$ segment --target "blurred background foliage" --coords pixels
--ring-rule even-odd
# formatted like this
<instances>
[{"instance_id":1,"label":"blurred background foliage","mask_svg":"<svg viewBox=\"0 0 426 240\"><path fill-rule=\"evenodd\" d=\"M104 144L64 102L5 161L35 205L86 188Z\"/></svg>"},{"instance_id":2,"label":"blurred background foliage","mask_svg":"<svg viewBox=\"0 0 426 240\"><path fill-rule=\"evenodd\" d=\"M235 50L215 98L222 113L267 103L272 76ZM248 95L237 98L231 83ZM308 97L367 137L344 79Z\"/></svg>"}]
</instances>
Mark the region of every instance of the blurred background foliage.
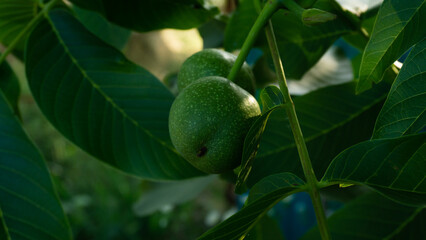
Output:
<instances>
[{"instance_id":1,"label":"blurred background foliage","mask_svg":"<svg viewBox=\"0 0 426 240\"><path fill-rule=\"evenodd\" d=\"M234 211L234 203L232 198L226 195L232 192L227 183L217 178L212 179L195 199L174 206L169 204L163 206L157 211L145 216L138 216L134 206L142 196L156 188L158 184L131 176L112 168L93 158L68 141L47 121L38 108L26 86L22 63L18 60L10 58L9 61L14 69L18 73L22 89L19 107L22 114L22 119L24 128L42 153L47 163L60 198L71 225L75 239L81 240L90 239L180 239L194 239L218 222L229 210ZM177 194L170 190L169 195Z\"/></svg>"},{"instance_id":2,"label":"blurred background foliage","mask_svg":"<svg viewBox=\"0 0 426 240\"><path fill-rule=\"evenodd\" d=\"M97 240L114 239L126 240L141 239L163 240L170 239L195 239L222 219L236 211L235 204L235 198L229 184L218 178L211 178L203 183L195 193L194 199L184 199L174 204L166 204L153 210L149 214L139 213L136 205L143 197L168 183L156 183L130 176L98 161L74 145L62 136L46 119L37 106L30 93L25 75L25 69L21 60L10 55L7 60L18 77L21 87L21 93L19 104L24 129L40 150L47 163L64 209L69 219L75 239L80 240L91 239ZM168 29L146 33L132 33L114 28L115 33L121 31L122 38L115 38L111 44L121 49L129 59L147 69L160 79L176 74L183 61L188 57L203 48L203 41L197 29L183 31ZM89 29L96 31L99 16L91 15L84 10L77 9L76 13ZM169 188L169 195L179 194ZM213 3L221 5L224 1L213 1ZM111 34L103 32L94 34ZM0 45L0 50L5 49Z\"/></svg>"},{"instance_id":3,"label":"blurred background foliage","mask_svg":"<svg viewBox=\"0 0 426 240\"><path fill-rule=\"evenodd\" d=\"M21 88L19 107L24 128L40 150L46 161L65 211L69 219L75 239L111 240L115 239L128 240L144 239L157 240L178 240L195 239L210 228L235 212L244 203L244 196L236 196L233 191L233 185L218 177L190 180L179 183L156 183L130 176L96 160L64 138L43 116L32 97L26 80L24 65L20 59L9 56L8 61L18 78ZM144 67L173 90L174 81L181 65L186 58L202 49L222 46L225 28L225 21L236 6L234 0L208 0L213 4L220 7L222 15L197 29L183 31L168 29L143 33L130 32L107 22L100 16L81 9L75 8L78 17L94 34L111 40L110 44L121 50L132 61ZM286 239L296 239L316 222L308 195L300 194L284 200L265 217L247 237L249 239L271 239L266 236L259 235L256 230L267 229L273 239L281 239L282 231L286 232ZM353 80L351 61L339 46L340 41L299 81L289 81L290 91L297 96L321 87ZM255 70L257 76L274 78L274 74L269 68L264 58L261 58ZM343 196L349 196L354 192L349 189L349 194L336 194L336 188L324 192L330 199L337 198L340 202ZM330 213L343 205L339 202L328 201ZM256 63L259 57L255 50L251 55ZM110 28L111 32L99 31ZM120 32L120 36L110 36ZM366 191L357 187L356 191ZM0 45L0 51L5 50Z\"/></svg>"}]
</instances>

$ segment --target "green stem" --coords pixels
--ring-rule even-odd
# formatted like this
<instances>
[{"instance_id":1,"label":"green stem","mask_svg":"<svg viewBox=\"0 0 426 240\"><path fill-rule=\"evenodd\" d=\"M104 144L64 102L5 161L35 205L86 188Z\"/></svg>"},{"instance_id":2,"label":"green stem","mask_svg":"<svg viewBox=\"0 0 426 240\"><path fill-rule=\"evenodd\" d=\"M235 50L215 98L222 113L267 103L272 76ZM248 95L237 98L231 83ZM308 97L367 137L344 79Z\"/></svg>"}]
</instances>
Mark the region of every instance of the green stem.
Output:
<instances>
[{"instance_id":1,"label":"green stem","mask_svg":"<svg viewBox=\"0 0 426 240\"><path fill-rule=\"evenodd\" d=\"M280 6L280 2L277 0L269 0L265 5L265 6L260 13L256 21L252 27L239 53L235 63L232 68L227 78L231 81L233 81L237 75L246 58L256 39L259 33L264 27L267 22L271 17L278 9Z\"/></svg>"},{"instance_id":2,"label":"green stem","mask_svg":"<svg viewBox=\"0 0 426 240\"><path fill-rule=\"evenodd\" d=\"M27 33L41 20L44 14L48 12L55 3L59 1L60 0L53 0L48 3L49 4L44 5L44 8L36 15L25 27L13 40L8 46L6 50L0 55L0 63L1 65L6 58L13 50L16 46Z\"/></svg>"},{"instance_id":3,"label":"green stem","mask_svg":"<svg viewBox=\"0 0 426 240\"><path fill-rule=\"evenodd\" d=\"M292 100L287 86L285 74L279 52L274 33L272 23L270 20L265 29L267 39L277 74L280 89L284 97L285 109L289 119L290 124L294 137L301 163L308 186L308 191L311 197L319 228L322 239L330 239L330 234L327 225L326 218L322 204L319 192L318 180L317 179L314 172L306 145L296 113L294 104Z\"/></svg>"},{"instance_id":4,"label":"green stem","mask_svg":"<svg viewBox=\"0 0 426 240\"><path fill-rule=\"evenodd\" d=\"M43 6L45 5L43 0L38 0L38 6L41 8L45 7Z\"/></svg>"}]
</instances>

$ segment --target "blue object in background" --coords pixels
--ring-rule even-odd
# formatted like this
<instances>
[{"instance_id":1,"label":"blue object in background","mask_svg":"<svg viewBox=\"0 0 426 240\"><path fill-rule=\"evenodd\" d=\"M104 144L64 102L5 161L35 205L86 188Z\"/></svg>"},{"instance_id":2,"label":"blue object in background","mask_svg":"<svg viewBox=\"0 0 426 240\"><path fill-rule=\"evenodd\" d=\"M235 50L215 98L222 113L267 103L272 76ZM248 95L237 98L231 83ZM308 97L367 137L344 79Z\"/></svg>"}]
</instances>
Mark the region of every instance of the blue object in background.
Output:
<instances>
[{"instance_id":1,"label":"blue object in background","mask_svg":"<svg viewBox=\"0 0 426 240\"><path fill-rule=\"evenodd\" d=\"M339 38L338 41L337 39L333 45L340 48L345 54L349 59L352 59L359 54L360 54L360 51L356 48L346 42L343 38Z\"/></svg>"},{"instance_id":2,"label":"blue object in background","mask_svg":"<svg viewBox=\"0 0 426 240\"><path fill-rule=\"evenodd\" d=\"M314 209L309 194L305 192L299 192L301 193L296 193L286 198L275 205L267 214L274 219L276 219L281 229L286 240L295 240L299 239L310 229L316 224L316 218ZM326 214L329 215L341 208L344 204L340 202L327 200L326 203ZM237 207L241 210L249 193L245 193L237 196Z\"/></svg>"},{"instance_id":3,"label":"blue object in background","mask_svg":"<svg viewBox=\"0 0 426 240\"><path fill-rule=\"evenodd\" d=\"M249 53L245 60L248 65L252 67L257 61L259 58L263 56L263 51L261 49L257 48L252 48Z\"/></svg>"},{"instance_id":4,"label":"blue object in background","mask_svg":"<svg viewBox=\"0 0 426 240\"><path fill-rule=\"evenodd\" d=\"M273 208L273 216L278 220L285 237L285 239L291 240L295 240L300 238L303 234L316 224L316 219L314 210L309 194L305 192L302 192L291 195L278 204Z\"/></svg>"},{"instance_id":5,"label":"blue object in background","mask_svg":"<svg viewBox=\"0 0 426 240\"><path fill-rule=\"evenodd\" d=\"M399 62L403 63L413 48L413 47L409 48L398 60Z\"/></svg>"}]
</instances>

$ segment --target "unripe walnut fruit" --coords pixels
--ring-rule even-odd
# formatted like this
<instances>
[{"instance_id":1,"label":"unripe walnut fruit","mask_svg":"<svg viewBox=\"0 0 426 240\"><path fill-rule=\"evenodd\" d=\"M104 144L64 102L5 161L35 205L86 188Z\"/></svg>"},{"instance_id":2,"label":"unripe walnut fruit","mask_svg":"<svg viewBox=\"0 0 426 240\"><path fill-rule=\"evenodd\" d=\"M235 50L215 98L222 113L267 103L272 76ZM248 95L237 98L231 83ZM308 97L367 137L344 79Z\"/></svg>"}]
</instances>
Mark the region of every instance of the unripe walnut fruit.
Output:
<instances>
[{"instance_id":1,"label":"unripe walnut fruit","mask_svg":"<svg viewBox=\"0 0 426 240\"><path fill-rule=\"evenodd\" d=\"M190 56L182 65L178 74L178 89L181 91L190 84L204 77L211 76L216 76L227 77L231 70L231 69L235 62L237 56L225 51L216 49L205 49ZM241 87L253 95L255 91L255 83L254 76L250 67L245 62L235 78L234 83Z\"/></svg>"},{"instance_id":2,"label":"unripe walnut fruit","mask_svg":"<svg viewBox=\"0 0 426 240\"><path fill-rule=\"evenodd\" d=\"M255 98L242 88L227 79L222 77L213 76L203 78L187 86L177 97L171 107L169 119L169 127L172 143L180 154L195 167L207 173L222 173L233 169L240 164L245 136L253 122L261 113L259 106Z\"/></svg>"}]
</instances>

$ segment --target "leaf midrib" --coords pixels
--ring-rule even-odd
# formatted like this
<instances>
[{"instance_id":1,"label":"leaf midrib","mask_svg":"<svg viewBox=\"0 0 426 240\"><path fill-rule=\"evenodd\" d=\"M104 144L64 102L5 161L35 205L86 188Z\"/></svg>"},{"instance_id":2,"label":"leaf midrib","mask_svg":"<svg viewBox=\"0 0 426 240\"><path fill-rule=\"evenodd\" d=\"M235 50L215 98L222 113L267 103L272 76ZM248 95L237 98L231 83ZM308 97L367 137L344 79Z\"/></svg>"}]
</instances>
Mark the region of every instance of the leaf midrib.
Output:
<instances>
[{"instance_id":1,"label":"leaf midrib","mask_svg":"<svg viewBox=\"0 0 426 240\"><path fill-rule=\"evenodd\" d=\"M371 104L362 108L356 113L351 115L345 120L334 125L328 129L319 132L308 137L303 138L307 144L312 141L322 136L327 134L336 129L342 126L343 126L357 117L361 115L386 98L386 94L382 94L384 95L379 97L375 99ZM279 148L275 148L274 150L263 153L258 155L258 158L264 157L281 152L282 152L288 149L296 147L296 143L291 143L293 144L286 145Z\"/></svg>"},{"instance_id":2,"label":"leaf midrib","mask_svg":"<svg viewBox=\"0 0 426 240\"><path fill-rule=\"evenodd\" d=\"M395 188L375 183L365 182L354 180L347 179L336 177L325 179L323 179L327 176L325 174L323 178L320 182L320 183L328 186L333 185L338 185L344 183L346 183L356 185L364 185L368 186L372 188L377 187L382 188L388 190L402 192L415 194L426 195L426 192L419 192L414 190L410 190L398 188ZM375 190L380 192L382 192L379 190Z\"/></svg>"},{"instance_id":3,"label":"leaf midrib","mask_svg":"<svg viewBox=\"0 0 426 240\"><path fill-rule=\"evenodd\" d=\"M63 48L67 56L69 57L76 67L81 73L86 80L90 83L92 87L98 91L100 95L104 97L105 101L111 104L112 108L120 113L126 119L143 132L151 138L157 141L161 145L174 153L179 156L180 156L175 149L170 146L165 142L155 136L150 132L146 129L141 126L138 122L125 113L123 109L122 109L116 104L112 98L108 97L97 85L80 65L78 61L71 53L69 49L63 40L60 34L57 30L54 23L49 16L46 16L46 20L48 21L51 26L51 28L58 40L58 41Z\"/></svg>"}]
</instances>

